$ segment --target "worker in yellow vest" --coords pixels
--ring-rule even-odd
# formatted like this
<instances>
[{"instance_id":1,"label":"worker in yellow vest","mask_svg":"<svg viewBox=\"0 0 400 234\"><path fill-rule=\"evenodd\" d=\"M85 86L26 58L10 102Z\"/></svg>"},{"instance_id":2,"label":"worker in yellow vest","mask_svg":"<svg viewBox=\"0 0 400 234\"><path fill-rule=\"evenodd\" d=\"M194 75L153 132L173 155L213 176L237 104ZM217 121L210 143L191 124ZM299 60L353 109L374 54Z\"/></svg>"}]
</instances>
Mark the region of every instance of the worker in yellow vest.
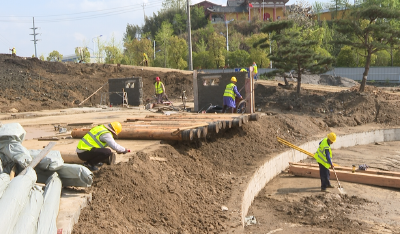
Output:
<instances>
[{"instance_id":1,"label":"worker in yellow vest","mask_svg":"<svg viewBox=\"0 0 400 234\"><path fill-rule=\"evenodd\" d=\"M238 91L237 88L237 86L235 85L237 81L236 77L232 77L231 79L231 83L226 86L223 97L223 108L222 113L225 113L228 108L230 108L230 113L234 113L234 109L236 108L235 97L237 96L241 98L243 98L242 97Z\"/></svg>"},{"instance_id":2,"label":"worker in yellow vest","mask_svg":"<svg viewBox=\"0 0 400 234\"><path fill-rule=\"evenodd\" d=\"M163 103L162 100L164 94L165 96L165 88L164 84L160 81L160 77L156 77L155 89L155 93L157 100L157 104L161 104Z\"/></svg>"},{"instance_id":3,"label":"worker in yellow vest","mask_svg":"<svg viewBox=\"0 0 400 234\"><path fill-rule=\"evenodd\" d=\"M144 66L148 66L148 57L146 53L143 53L143 64Z\"/></svg>"},{"instance_id":4,"label":"worker in yellow vest","mask_svg":"<svg viewBox=\"0 0 400 234\"><path fill-rule=\"evenodd\" d=\"M10 50L12 54L12 56L16 56L16 50L14 46L11 50L10 48Z\"/></svg>"},{"instance_id":5,"label":"worker in yellow vest","mask_svg":"<svg viewBox=\"0 0 400 234\"><path fill-rule=\"evenodd\" d=\"M253 67L254 79L256 82L258 79L258 72L257 65L254 61L253 63Z\"/></svg>"},{"instance_id":6,"label":"worker in yellow vest","mask_svg":"<svg viewBox=\"0 0 400 234\"><path fill-rule=\"evenodd\" d=\"M118 152L116 153L121 153L125 154L131 151L116 143L114 139L122 130L122 125L118 122L112 122L109 124L99 125L91 129L79 142L76 151L80 159L85 162L84 165L92 171L98 171L98 166L102 166L103 163L107 163L108 165L115 164L116 156L109 148L105 148L108 146Z\"/></svg>"},{"instance_id":7,"label":"worker in yellow vest","mask_svg":"<svg viewBox=\"0 0 400 234\"><path fill-rule=\"evenodd\" d=\"M331 185L330 180L330 173L329 168L333 168L334 167L332 161L332 153L330 145L334 143L336 140L336 134L332 132L327 135L327 138L325 138L319 143L319 147L317 151L314 155L314 157L318 163L319 165L321 184L321 191L324 192L329 192L325 189L329 188L333 188L335 187Z\"/></svg>"}]
</instances>

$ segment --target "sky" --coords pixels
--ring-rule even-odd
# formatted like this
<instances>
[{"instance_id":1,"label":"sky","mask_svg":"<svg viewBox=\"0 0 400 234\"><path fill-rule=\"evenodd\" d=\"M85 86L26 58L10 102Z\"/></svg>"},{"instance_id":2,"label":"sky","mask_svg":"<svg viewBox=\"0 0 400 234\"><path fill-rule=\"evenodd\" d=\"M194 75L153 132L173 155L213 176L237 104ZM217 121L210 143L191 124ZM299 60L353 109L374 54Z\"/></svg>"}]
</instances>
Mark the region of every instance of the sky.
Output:
<instances>
[{"instance_id":1,"label":"sky","mask_svg":"<svg viewBox=\"0 0 400 234\"><path fill-rule=\"evenodd\" d=\"M65 56L73 55L76 47L82 47L87 46L91 52L97 49L93 42L99 35L102 41L109 41L113 36L122 47L122 40L128 23L142 26L144 23L144 15L151 16L156 13L161 9L163 0L47 0L34 1L30 0L16 0L8 1L2 0L0 3L0 53L10 53L9 49L15 47L18 56L31 57L35 52L33 38L33 21L33 17L35 17L35 27L39 28L36 30L38 42L36 46L37 50L37 56L44 55L46 58L51 51L56 50ZM216 4L226 5L226 0L207 0ZM203 0L192 0L190 4L195 4ZM290 0L287 5L294 4L296 0Z\"/></svg>"}]
</instances>

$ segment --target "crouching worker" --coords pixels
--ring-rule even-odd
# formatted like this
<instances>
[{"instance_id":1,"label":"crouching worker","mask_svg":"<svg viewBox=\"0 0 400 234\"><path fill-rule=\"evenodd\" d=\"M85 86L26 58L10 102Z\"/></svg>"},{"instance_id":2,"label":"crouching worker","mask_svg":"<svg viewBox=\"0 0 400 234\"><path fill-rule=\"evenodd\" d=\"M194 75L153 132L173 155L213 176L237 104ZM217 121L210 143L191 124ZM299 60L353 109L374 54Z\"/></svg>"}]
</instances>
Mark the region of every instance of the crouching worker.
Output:
<instances>
[{"instance_id":1,"label":"crouching worker","mask_svg":"<svg viewBox=\"0 0 400 234\"><path fill-rule=\"evenodd\" d=\"M102 166L103 163L107 163L108 165L115 164L116 156L109 148L105 148L108 146L115 150L117 153L121 153L125 154L130 151L116 143L114 139L121 131L123 126L118 122L112 122L109 124L99 125L93 128L79 141L76 152L81 160L85 162L84 165L85 166L92 171L97 171L99 166Z\"/></svg>"}]
</instances>

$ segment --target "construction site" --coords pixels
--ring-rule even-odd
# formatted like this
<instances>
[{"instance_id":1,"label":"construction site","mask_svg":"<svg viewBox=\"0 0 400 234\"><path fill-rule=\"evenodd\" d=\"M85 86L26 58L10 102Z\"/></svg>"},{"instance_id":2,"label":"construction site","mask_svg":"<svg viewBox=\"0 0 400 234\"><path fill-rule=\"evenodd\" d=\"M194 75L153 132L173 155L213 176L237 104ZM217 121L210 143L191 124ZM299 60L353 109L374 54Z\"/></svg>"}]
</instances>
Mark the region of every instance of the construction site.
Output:
<instances>
[{"instance_id":1,"label":"construction site","mask_svg":"<svg viewBox=\"0 0 400 234\"><path fill-rule=\"evenodd\" d=\"M211 74L162 68L88 63L84 64L41 61L37 59L0 54L0 154L2 162L0 181L0 209L6 210L1 217L0 233L137 233L347 233L400 233L400 215L400 150L400 88L395 85L388 87L366 86L365 92L358 92L359 83L343 77L329 77L333 82L319 76L304 76L302 80L313 79L318 82L302 83L301 94L296 93L296 80L289 81L294 86L286 87L279 85L281 79L253 81L251 73L225 73ZM119 120L123 129L115 141L131 151L124 154L116 154L116 162L92 172L83 166L76 152L78 143L93 127ZM321 142L331 131L337 134L337 140L332 146L332 157L336 171L330 170L331 189L329 193L321 192L318 164L313 157ZM246 111L232 114L214 113L221 106L225 87L232 76L236 76L238 90L247 102ZM154 83L157 76L163 82L168 99L162 104L158 104L154 97ZM20 162L24 156L26 165Z\"/></svg>"}]
</instances>

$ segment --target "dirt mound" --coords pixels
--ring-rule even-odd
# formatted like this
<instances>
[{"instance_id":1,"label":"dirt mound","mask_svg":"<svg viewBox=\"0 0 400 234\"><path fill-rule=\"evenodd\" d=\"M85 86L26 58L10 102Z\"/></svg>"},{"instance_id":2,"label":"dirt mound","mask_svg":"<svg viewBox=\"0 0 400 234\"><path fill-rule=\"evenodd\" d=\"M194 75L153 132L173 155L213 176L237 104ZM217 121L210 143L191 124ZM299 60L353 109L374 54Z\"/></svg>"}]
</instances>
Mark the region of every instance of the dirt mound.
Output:
<instances>
[{"instance_id":1,"label":"dirt mound","mask_svg":"<svg viewBox=\"0 0 400 234\"><path fill-rule=\"evenodd\" d=\"M192 87L192 75L178 72L165 72L157 71L155 67L150 70L143 70L136 67L123 66L119 67L105 64L79 64L41 61L36 58L30 58L14 57L10 55L0 54L0 81L2 85L0 87L0 112L6 112L13 108L21 112L26 111L72 107L76 106L75 102L80 102L89 96L111 78L121 78L134 76L143 78L144 88L144 100L149 99L154 95L154 81L155 77L159 76L166 86L166 91L170 98L179 98L182 89L186 90L189 97L193 96ZM100 103L100 94L108 91L108 84L101 91L86 102L85 105L95 105Z\"/></svg>"},{"instance_id":2,"label":"dirt mound","mask_svg":"<svg viewBox=\"0 0 400 234\"><path fill-rule=\"evenodd\" d=\"M75 233L221 233L237 227L240 223L233 212L222 211L221 206L232 207L231 200L236 201L233 194L236 187L245 182L247 176L253 173L255 169L270 153L287 150L275 140L277 135L295 143L305 142L312 135L322 130L326 130L323 123L312 118L289 115L285 117L277 116L262 117L259 121L246 124L240 129L228 129L218 138L211 136L206 141L163 146L162 150L149 154L138 152L130 162L102 168L95 176L92 188L93 196L93 202L82 211L79 223L74 227ZM166 162L151 160L150 157L157 157L166 158Z\"/></svg>"},{"instance_id":3,"label":"dirt mound","mask_svg":"<svg viewBox=\"0 0 400 234\"><path fill-rule=\"evenodd\" d=\"M300 201L285 201L268 197L257 197L257 202L261 202L272 209L276 211L277 218L286 222L295 223L303 225L307 225L339 231L344 231L347 233L359 233L368 230L367 224L359 220L352 219L352 213L357 210L362 209L371 202L365 199L354 196L340 195L331 193L333 194L320 194L312 196L307 196L300 199Z\"/></svg>"},{"instance_id":4,"label":"dirt mound","mask_svg":"<svg viewBox=\"0 0 400 234\"><path fill-rule=\"evenodd\" d=\"M303 74L302 77L301 83L304 84L315 84L331 86L350 87L354 87L352 86L358 85L358 82L348 78L337 76L327 75L307 74ZM288 74L289 78L286 79L290 82L297 82L297 78L290 78L290 74L289 76ZM280 81L284 81L282 77L276 77L275 80Z\"/></svg>"},{"instance_id":5,"label":"dirt mound","mask_svg":"<svg viewBox=\"0 0 400 234\"><path fill-rule=\"evenodd\" d=\"M373 122L391 125L396 125L400 123L398 116L400 115L400 110L398 102L400 96L389 94L376 87L367 86L365 92L361 93L358 92L358 87L335 93L319 91L302 90L302 92L299 96L294 90L288 90L277 87L266 86L258 84L255 90L257 105L271 111L275 110L277 111L301 113L307 115L323 118L324 122L330 127L336 127L353 126L365 124Z\"/></svg>"}]
</instances>

